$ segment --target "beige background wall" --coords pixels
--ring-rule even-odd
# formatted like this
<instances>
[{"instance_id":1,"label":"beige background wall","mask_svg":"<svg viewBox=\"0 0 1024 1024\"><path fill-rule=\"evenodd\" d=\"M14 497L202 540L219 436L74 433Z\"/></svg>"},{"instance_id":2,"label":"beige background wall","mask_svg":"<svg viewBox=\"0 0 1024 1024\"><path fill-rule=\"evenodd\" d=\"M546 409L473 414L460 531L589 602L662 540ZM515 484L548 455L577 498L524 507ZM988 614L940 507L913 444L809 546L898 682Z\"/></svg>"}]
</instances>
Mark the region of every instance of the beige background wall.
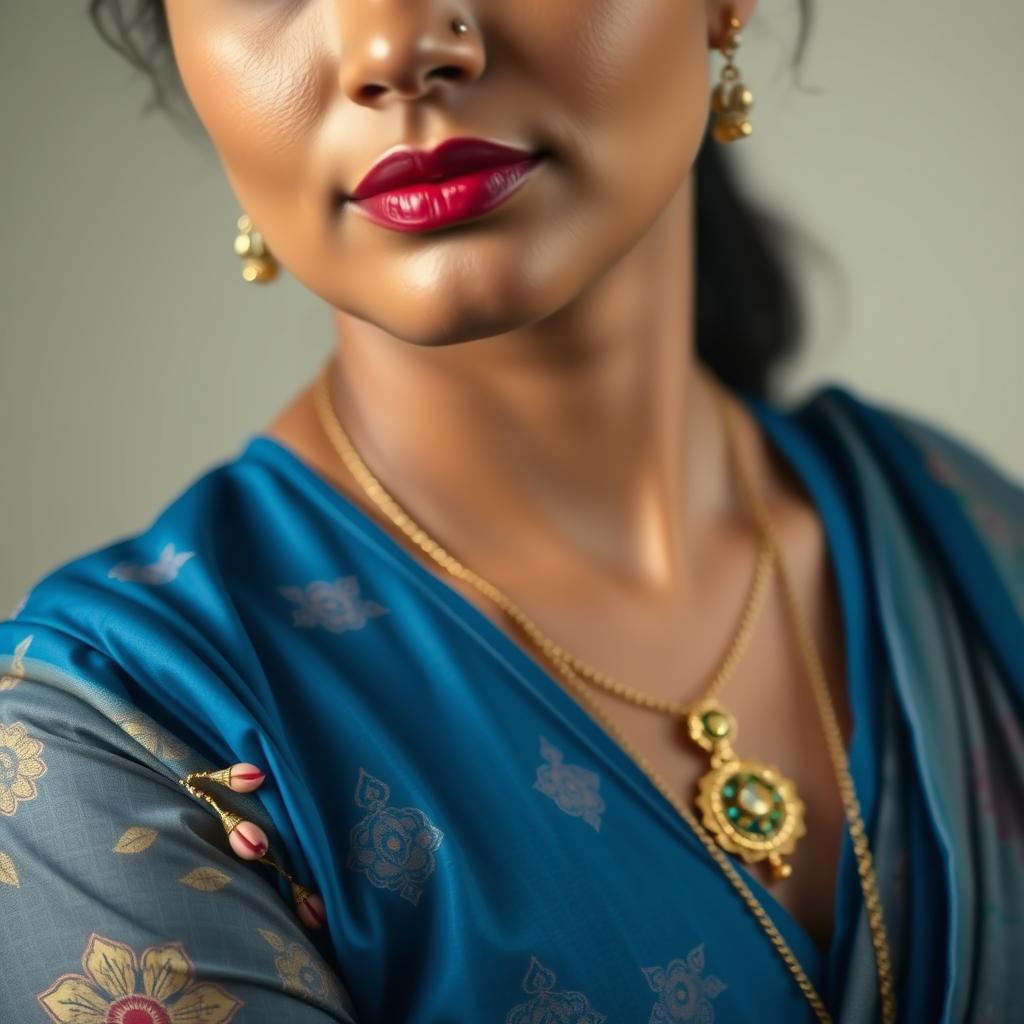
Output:
<instances>
[{"instance_id":1,"label":"beige background wall","mask_svg":"<svg viewBox=\"0 0 1024 1024\"><path fill-rule=\"evenodd\" d=\"M38 576L81 551L143 527L160 508L212 462L231 456L316 369L332 342L324 305L288 278L264 290L243 286L231 246L237 208L211 152L181 135L162 116L140 117L145 85L92 35L81 0L0 0L0 476L1 481L0 613L9 610ZM827 379L937 421L983 450L1010 474L1024 480L1024 335L1019 312L1024 273L1024 141L1016 108L1024 91L1024 5L1015 0L951 4L818 1L819 13L802 78L815 94L797 91L786 66L796 30L795 2L763 0L737 60L756 96L755 136L740 144L745 170L768 204L791 214L834 254L845 276L845 304L815 258L805 267L812 300L811 344L792 377L791 398Z\"/></svg>"}]
</instances>

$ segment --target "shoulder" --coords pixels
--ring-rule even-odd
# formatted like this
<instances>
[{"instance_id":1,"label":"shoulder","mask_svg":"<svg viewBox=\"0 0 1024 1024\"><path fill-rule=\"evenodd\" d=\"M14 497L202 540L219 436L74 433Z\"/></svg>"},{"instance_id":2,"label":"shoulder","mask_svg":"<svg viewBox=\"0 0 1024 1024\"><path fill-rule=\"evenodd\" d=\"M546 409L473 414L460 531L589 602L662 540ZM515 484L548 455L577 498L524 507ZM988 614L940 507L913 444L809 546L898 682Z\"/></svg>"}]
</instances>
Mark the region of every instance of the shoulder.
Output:
<instances>
[{"instance_id":1,"label":"shoulder","mask_svg":"<svg viewBox=\"0 0 1024 1024\"><path fill-rule=\"evenodd\" d=\"M104 680L115 690L131 682L144 689L149 679L160 678L168 687L173 679L238 679L252 655L251 628L239 611L254 576L267 571L261 548L270 532L267 525L281 499L274 487L272 470L243 453L205 469L166 504L143 529L84 552L59 565L35 581L6 621L0 621L0 651L17 652L83 676Z\"/></svg>"},{"instance_id":2,"label":"shoulder","mask_svg":"<svg viewBox=\"0 0 1024 1024\"><path fill-rule=\"evenodd\" d=\"M932 418L833 384L820 389L805 403L805 407L841 407L854 413L863 432L869 436L876 447L883 440L897 437L907 445L918 465L937 485L950 491L972 514L981 512L979 526L985 527L985 510L993 505L1002 511L1004 518L1015 519L1019 527L1024 527L1024 481L999 464L991 454L945 425Z\"/></svg>"},{"instance_id":3,"label":"shoulder","mask_svg":"<svg viewBox=\"0 0 1024 1024\"><path fill-rule=\"evenodd\" d=\"M66 659L56 655L57 631L34 624L12 658L0 651L0 803L3 841L0 853L0 913L6 934L31 937L32 955L18 959L0 987L0 1021L37 1020L42 1007L52 1020L126 1020L115 1010L133 994L146 1020L229 1022L241 1008L241 1019L352 1023L353 1006L330 949L304 930L288 877L311 889L315 884L302 859L277 793L243 795L217 782L217 770L237 762L235 756L209 757L112 687L98 656L82 647ZM255 862L241 859L225 834L233 818L251 822L267 835L271 850ZM98 1010L96 1015L66 1016L78 1005ZM174 983L153 983L153 964ZM35 658L37 640L46 646L46 657Z\"/></svg>"},{"instance_id":4,"label":"shoulder","mask_svg":"<svg viewBox=\"0 0 1024 1024\"><path fill-rule=\"evenodd\" d=\"M206 470L171 499L143 529L83 552L49 570L34 582L15 611L20 617L37 614L67 617L72 608L79 613L91 612L91 622L79 622L83 628L100 625L95 616L106 615L118 604L137 602L172 606L194 596L196 577L209 574L213 567L210 562L224 556L221 542L238 510L244 507L245 478L240 469L242 459L234 459Z\"/></svg>"},{"instance_id":5,"label":"shoulder","mask_svg":"<svg viewBox=\"0 0 1024 1024\"><path fill-rule=\"evenodd\" d=\"M255 435L239 454L202 472L139 531L86 552L62 564L35 582L9 618L0 622L0 672L4 654L37 659L98 682L134 702L159 705L169 727L210 724L206 739L213 743L231 719L243 724L263 712L270 716L284 670L293 671L296 633L318 639L321 633L351 633L386 611L391 599L380 598L380 591L409 585L393 543L293 455L264 435ZM356 645L341 646L335 665L340 675L353 678L371 665ZM232 718L223 712L226 706L239 713Z\"/></svg>"},{"instance_id":6,"label":"shoulder","mask_svg":"<svg viewBox=\"0 0 1024 1024\"><path fill-rule=\"evenodd\" d=\"M1024 483L982 448L930 417L858 393L849 388L831 384L819 389L802 404L800 413L830 424L840 433L864 443L863 447L905 491L912 491L926 504L940 507L954 505L963 515L963 520L984 547L1017 601L1018 607L1024 610Z\"/></svg>"}]
</instances>

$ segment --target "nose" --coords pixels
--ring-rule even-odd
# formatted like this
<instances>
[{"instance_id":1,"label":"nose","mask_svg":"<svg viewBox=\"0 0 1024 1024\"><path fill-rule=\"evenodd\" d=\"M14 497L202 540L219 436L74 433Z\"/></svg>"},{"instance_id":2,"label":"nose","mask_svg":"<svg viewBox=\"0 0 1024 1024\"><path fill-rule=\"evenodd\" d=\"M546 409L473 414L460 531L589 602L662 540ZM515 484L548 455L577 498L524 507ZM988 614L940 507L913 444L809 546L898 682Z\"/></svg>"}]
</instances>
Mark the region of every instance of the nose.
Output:
<instances>
[{"instance_id":1,"label":"nose","mask_svg":"<svg viewBox=\"0 0 1024 1024\"><path fill-rule=\"evenodd\" d=\"M421 2L414 0L339 0L336 7L341 46L338 62L338 78L341 89L352 102L367 106L379 107L397 100L415 100L438 88L437 82L467 83L482 75L485 62L482 42L469 16L456 13L451 4L440 0Z\"/></svg>"}]
</instances>

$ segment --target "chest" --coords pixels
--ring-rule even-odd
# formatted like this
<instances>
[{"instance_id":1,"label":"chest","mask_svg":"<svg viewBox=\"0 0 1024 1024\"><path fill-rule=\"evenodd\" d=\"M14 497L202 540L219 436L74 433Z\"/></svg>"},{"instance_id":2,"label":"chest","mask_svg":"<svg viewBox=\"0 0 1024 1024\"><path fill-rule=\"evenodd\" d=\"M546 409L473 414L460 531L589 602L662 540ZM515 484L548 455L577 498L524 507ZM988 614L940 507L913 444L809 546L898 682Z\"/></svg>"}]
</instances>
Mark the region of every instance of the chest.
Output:
<instances>
[{"instance_id":1,"label":"chest","mask_svg":"<svg viewBox=\"0 0 1024 1024\"><path fill-rule=\"evenodd\" d=\"M735 753L740 758L761 761L790 780L804 805L805 833L785 860L793 870L788 878L774 880L766 861L750 868L824 953L831 943L836 884L846 819L821 717L803 654L782 599L769 600L741 663L715 697L736 719ZM581 632L576 621L566 620L559 635L579 635L579 647L600 651L598 664L632 689L673 700L690 699L704 692L704 685L686 692L683 681L694 678L693 666L718 666L723 651L721 637L730 635L728 622L713 626L708 635L672 627L684 617L666 608L663 622L646 615L646 630L637 623L621 622L598 634ZM586 710L591 701L619 735L630 758L653 773L700 818L695 802L701 778L711 770L709 755L697 746L679 721L588 684L581 702ZM843 748L848 749L852 725L848 704L842 612L836 579L826 570L805 591L806 621L823 671ZM525 640L521 645L559 682L562 677L552 661ZM517 632L514 622L503 623L510 636ZM557 610L550 609L545 622L557 621Z\"/></svg>"},{"instance_id":2,"label":"chest","mask_svg":"<svg viewBox=\"0 0 1024 1024\"><path fill-rule=\"evenodd\" d=\"M727 881L648 783L550 680L515 663L508 651L446 639L442 647L460 651L450 670L435 664L420 674L394 645L380 645L361 670L350 660L342 677L333 676L334 700L318 699L319 714L293 702L285 728L303 727L301 757L332 770L303 773L311 818L302 820L303 833L322 832L333 848L315 880L325 899L346 981L369 1020L538 1020L542 1011L566 1010L566 1020L595 1019L646 1020L684 996L694 1019L754 1020L759 1010L749 1000L750 984L789 1020L804 1020L808 1007L783 962ZM816 976L821 966L805 942L795 946L800 962ZM384 616L374 623L380 634L392 624Z\"/></svg>"},{"instance_id":3,"label":"chest","mask_svg":"<svg viewBox=\"0 0 1024 1024\"><path fill-rule=\"evenodd\" d=\"M734 746L737 757L761 762L789 780L803 803L806 832L785 859L793 871L788 878L775 879L766 860L749 866L751 871L804 929L824 953L828 950L833 928L833 910L840 855L846 820L833 768L823 737L822 727L809 685L798 674L787 674L781 680L762 676L763 693L744 701L744 693L722 693L719 701L736 717L737 741ZM702 815L695 801L702 778L712 771L709 754L693 743L684 727L675 721L602 693L589 696L666 786L688 806L698 821Z\"/></svg>"}]
</instances>

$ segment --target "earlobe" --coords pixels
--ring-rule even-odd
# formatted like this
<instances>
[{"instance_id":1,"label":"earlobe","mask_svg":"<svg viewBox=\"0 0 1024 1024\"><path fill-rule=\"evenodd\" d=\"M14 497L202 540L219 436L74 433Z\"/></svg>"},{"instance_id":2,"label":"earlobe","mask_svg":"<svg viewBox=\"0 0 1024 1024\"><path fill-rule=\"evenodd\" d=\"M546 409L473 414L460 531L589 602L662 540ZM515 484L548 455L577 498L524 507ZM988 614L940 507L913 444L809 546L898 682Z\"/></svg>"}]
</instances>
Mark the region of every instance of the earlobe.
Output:
<instances>
[{"instance_id":1,"label":"earlobe","mask_svg":"<svg viewBox=\"0 0 1024 1024\"><path fill-rule=\"evenodd\" d=\"M735 16L739 20L741 29L748 24L757 5L757 0L710 0L708 11L708 39L709 49L721 50L727 41L730 21L730 16Z\"/></svg>"}]
</instances>

